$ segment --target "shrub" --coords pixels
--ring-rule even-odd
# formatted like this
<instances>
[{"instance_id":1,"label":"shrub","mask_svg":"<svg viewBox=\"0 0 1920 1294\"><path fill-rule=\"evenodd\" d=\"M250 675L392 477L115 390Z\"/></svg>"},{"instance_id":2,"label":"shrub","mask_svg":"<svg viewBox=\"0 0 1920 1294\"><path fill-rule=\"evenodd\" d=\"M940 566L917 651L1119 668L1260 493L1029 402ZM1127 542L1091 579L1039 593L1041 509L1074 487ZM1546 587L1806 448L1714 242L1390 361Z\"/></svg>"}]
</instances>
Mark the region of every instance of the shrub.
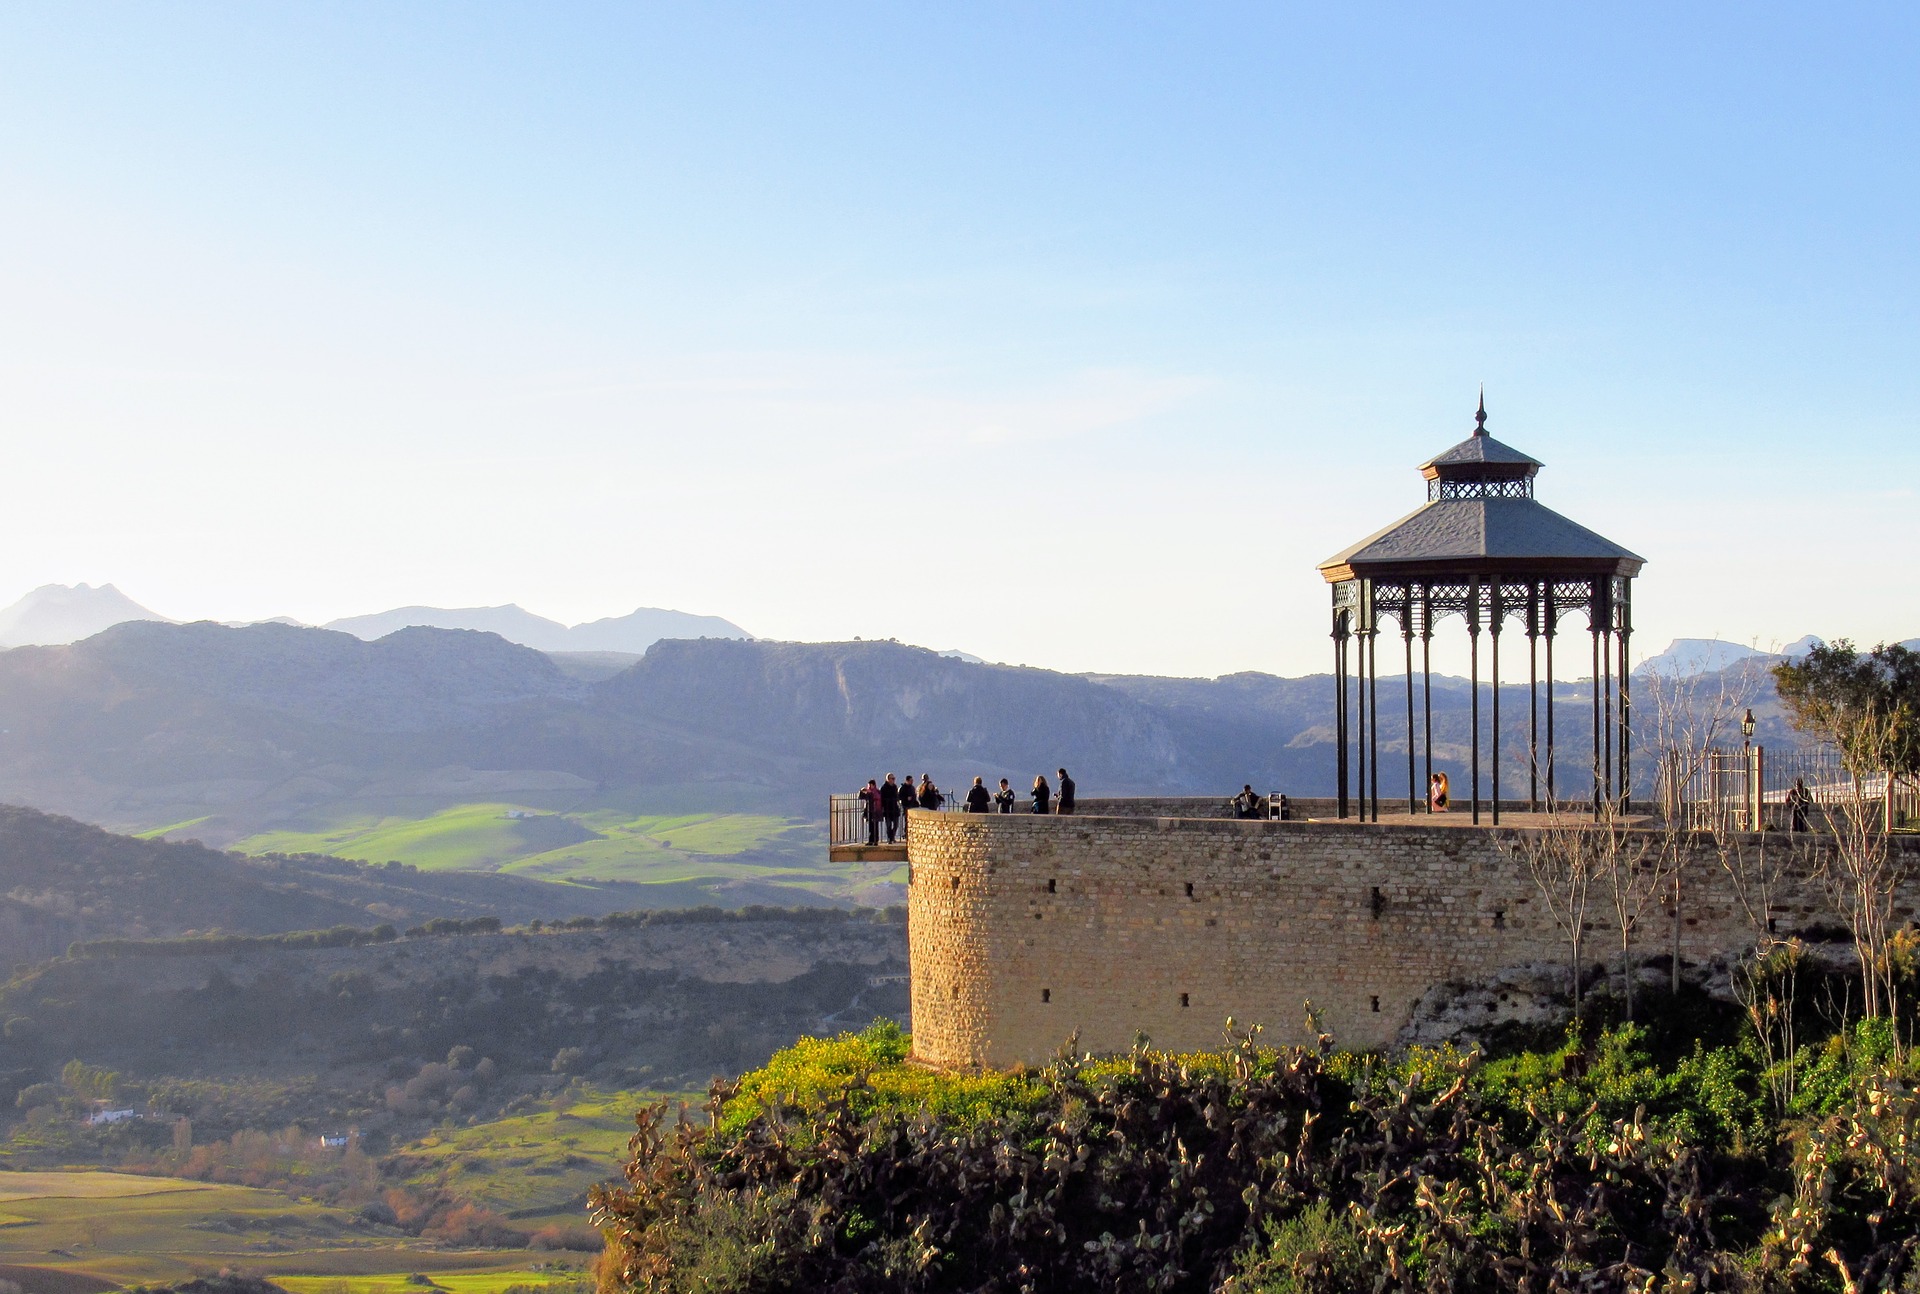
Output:
<instances>
[{"instance_id":1,"label":"shrub","mask_svg":"<svg viewBox=\"0 0 1920 1294\"><path fill-rule=\"evenodd\" d=\"M1734 1047L1696 1047L1662 1060L1644 1028L1573 1032L1559 1048L1490 1062L1443 1047L1388 1060L1258 1046L1250 1036L1214 1052L1175 1056L1141 1045L1122 1057L1064 1058L1039 1071L979 1076L930 1074L909 1064L905 1035L878 1025L861 1034L803 1041L736 1083L714 1085L701 1127L662 1104L641 1112L624 1189L596 1189L592 1203L609 1242L600 1266L602 1291L975 1291L984 1289L1305 1292L1386 1289L1414 1291L1901 1290L1920 1282L1920 1102L1899 1058L1852 1041L1806 1060L1834 1068L1833 1114L1816 1124L1781 1128L1764 1113L1753 1058Z\"/></svg>"}]
</instances>

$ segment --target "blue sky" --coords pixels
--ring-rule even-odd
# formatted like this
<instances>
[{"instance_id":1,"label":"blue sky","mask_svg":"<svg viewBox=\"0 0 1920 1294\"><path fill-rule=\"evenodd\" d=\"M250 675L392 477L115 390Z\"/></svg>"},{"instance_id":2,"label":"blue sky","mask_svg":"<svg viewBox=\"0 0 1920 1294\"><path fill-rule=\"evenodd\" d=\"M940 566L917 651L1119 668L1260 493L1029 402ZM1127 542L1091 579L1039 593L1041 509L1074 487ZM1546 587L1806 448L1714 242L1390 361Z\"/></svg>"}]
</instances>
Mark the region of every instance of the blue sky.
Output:
<instances>
[{"instance_id":1,"label":"blue sky","mask_svg":"<svg viewBox=\"0 0 1920 1294\"><path fill-rule=\"evenodd\" d=\"M656 604L727 616L769 637L891 637L1057 668L1203 674L1324 669L1326 599L1314 562L1419 504L1415 464L1469 432L1476 386L1487 383L1492 432L1545 460L1541 500L1645 554L1639 640L1920 635L1915 484L1920 426L1920 15L1898 6L1312 6L11 5L0 11L0 409L11 484L0 518L0 600L41 582L110 581L167 615L322 619L404 603L519 603L568 621Z\"/></svg>"}]
</instances>

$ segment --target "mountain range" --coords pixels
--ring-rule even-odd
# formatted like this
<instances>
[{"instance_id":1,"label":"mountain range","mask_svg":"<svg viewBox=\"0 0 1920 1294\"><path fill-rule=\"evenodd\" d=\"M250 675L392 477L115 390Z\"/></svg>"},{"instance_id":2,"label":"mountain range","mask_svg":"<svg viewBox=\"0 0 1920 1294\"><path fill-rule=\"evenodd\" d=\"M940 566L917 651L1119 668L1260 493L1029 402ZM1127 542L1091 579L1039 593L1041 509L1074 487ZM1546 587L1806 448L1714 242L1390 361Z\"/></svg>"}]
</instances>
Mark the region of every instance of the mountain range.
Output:
<instances>
[{"instance_id":1,"label":"mountain range","mask_svg":"<svg viewBox=\"0 0 1920 1294\"><path fill-rule=\"evenodd\" d=\"M745 630L725 619L657 608L639 608L632 613L569 626L510 605L457 609L412 606L331 621L325 626L372 641L404 628L419 626L483 631L544 652L638 655L661 638L751 637ZM70 586L51 584L34 589L0 612L0 649L26 645L63 645L87 638L117 624L133 621L177 623L138 604L111 584L92 586L83 583ZM226 622L230 628L255 623L297 626L301 623L285 616L257 622Z\"/></svg>"},{"instance_id":2,"label":"mountain range","mask_svg":"<svg viewBox=\"0 0 1920 1294\"><path fill-rule=\"evenodd\" d=\"M655 608L640 608L631 613L570 626L525 611L515 604L493 607L447 609L417 606L331 621L323 627L348 633L365 640L374 640L408 627L433 627L495 633L508 641L550 653L642 653L656 641L669 638L746 638L752 635L726 619Z\"/></svg>"},{"instance_id":3,"label":"mountain range","mask_svg":"<svg viewBox=\"0 0 1920 1294\"><path fill-rule=\"evenodd\" d=\"M628 807L641 802L714 810L726 805L818 821L822 796L887 771L932 772L943 786L1004 776L1021 785L1064 764L1073 770L1084 794L1228 794L1246 782L1308 796L1332 790L1332 680L1243 673L1210 680L1068 673L974 662L893 642L793 643L721 638L660 640L633 664L585 676L550 656L484 631L409 627L370 642L340 631L266 623L240 627L131 621L77 643L0 652L0 798L131 831L183 823L214 844L275 828L328 803L354 802L370 813L487 799L560 807L619 794ZM1436 766L1458 774L1466 759L1470 691L1465 680L1435 677L1432 701ZM1404 779L1398 678L1381 678L1383 788ZM1587 684L1557 684L1561 741L1576 751L1586 739ZM1510 762L1524 748L1526 690L1507 683L1503 728ZM1755 699L1763 739L1784 740L1787 731L1769 696Z\"/></svg>"}]
</instances>

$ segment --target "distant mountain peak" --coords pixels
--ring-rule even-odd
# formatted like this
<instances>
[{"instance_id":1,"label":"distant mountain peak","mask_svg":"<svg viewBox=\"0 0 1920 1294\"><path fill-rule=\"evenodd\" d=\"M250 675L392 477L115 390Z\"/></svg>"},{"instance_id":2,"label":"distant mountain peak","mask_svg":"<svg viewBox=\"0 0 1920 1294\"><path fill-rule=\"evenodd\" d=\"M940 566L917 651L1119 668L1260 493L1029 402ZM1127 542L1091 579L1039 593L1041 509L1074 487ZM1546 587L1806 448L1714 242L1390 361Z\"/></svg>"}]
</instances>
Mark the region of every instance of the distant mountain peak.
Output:
<instances>
[{"instance_id":1,"label":"distant mountain peak","mask_svg":"<svg viewBox=\"0 0 1920 1294\"><path fill-rule=\"evenodd\" d=\"M1644 660L1635 670L1635 674L1677 678L1720 672L1742 661L1782 657L1797 659L1825 642L1811 633L1784 647L1763 649L1714 638L1681 638L1673 640L1665 650Z\"/></svg>"},{"instance_id":2,"label":"distant mountain peak","mask_svg":"<svg viewBox=\"0 0 1920 1294\"><path fill-rule=\"evenodd\" d=\"M60 645L86 638L122 622L139 620L173 622L141 606L110 583L94 586L82 583L73 585L47 584L34 589L10 606L0 610L0 649L26 645Z\"/></svg>"},{"instance_id":3,"label":"distant mountain peak","mask_svg":"<svg viewBox=\"0 0 1920 1294\"><path fill-rule=\"evenodd\" d=\"M491 632L513 642L547 652L619 652L641 655L655 642L667 638L750 638L745 630L722 618L655 608L640 608L625 616L605 618L571 626L533 614L513 603L495 607L447 608L412 606L332 621L323 627L371 640L403 628L418 626Z\"/></svg>"}]
</instances>

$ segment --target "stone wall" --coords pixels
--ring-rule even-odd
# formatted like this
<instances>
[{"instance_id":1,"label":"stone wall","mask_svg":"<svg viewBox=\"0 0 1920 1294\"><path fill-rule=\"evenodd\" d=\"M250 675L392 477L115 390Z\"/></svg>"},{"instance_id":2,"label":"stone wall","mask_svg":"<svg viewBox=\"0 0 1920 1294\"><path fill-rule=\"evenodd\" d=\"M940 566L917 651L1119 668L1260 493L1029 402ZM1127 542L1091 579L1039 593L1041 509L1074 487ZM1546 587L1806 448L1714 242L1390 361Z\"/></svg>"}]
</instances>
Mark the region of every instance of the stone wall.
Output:
<instances>
[{"instance_id":1,"label":"stone wall","mask_svg":"<svg viewBox=\"0 0 1920 1294\"><path fill-rule=\"evenodd\" d=\"M1076 1031L1083 1050L1122 1050L1142 1031L1162 1046L1184 1049L1217 1046L1227 1019L1263 1026L1273 1042L1306 1041L1307 1000L1343 1046L1391 1045L1424 992L1438 983L1484 979L1504 967L1566 961L1567 947L1523 862L1503 850L1492 831L1382 824L916 813L909 853L908 919L915 1054L925 1062L953 1069L1045 1061ZM1703 846L1688 871L1680 905L1649 903L1636 944L1649 956L1678 949L1693 963L1751 944L1754 930L1718 858ZM1808 886L1787 886L1772 912L1782 933L1831 919ZM1605 893L1595 885L1590 910L1589 960L1599 961L1618 945ZM1916 895L1902 893L1898 921L1913 919Z\"/></svg>"}]
</instances>

